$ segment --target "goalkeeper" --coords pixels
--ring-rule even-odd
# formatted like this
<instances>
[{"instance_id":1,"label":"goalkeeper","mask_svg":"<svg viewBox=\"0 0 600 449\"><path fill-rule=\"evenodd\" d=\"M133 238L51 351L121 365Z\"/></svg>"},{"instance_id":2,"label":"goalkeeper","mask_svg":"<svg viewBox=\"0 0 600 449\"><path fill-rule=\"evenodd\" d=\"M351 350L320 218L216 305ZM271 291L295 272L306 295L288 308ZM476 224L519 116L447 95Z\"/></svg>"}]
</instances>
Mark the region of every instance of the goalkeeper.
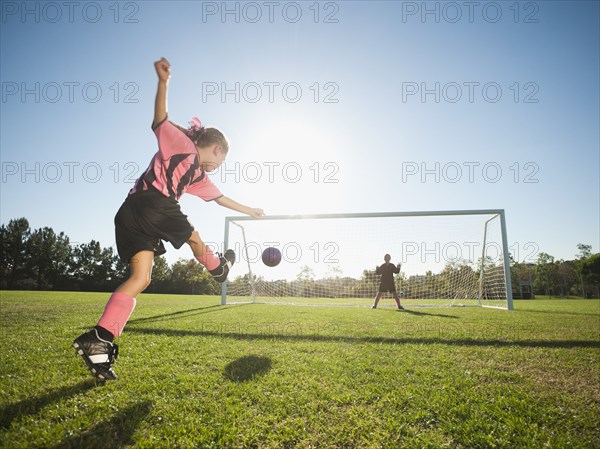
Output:
<instances>
[{"instance_id":1,"label":"goalkeeper","mask_svg":"<svg viewBox=\"0 0 600 449\"><path fill-rule=\"evenodd\" d=\"M388 253L384 257L385 264L376 267L376 274L381 276L379 288L378 292L374 300L373 309L377 308L377 306L381 297L382 293L388 292L393 294L398 308L400 310L404 309L400 302L400 298L396 290L394 279L394 274L398 274L400 272L401 264L394 265L390 261L391 257Z\"/></svg>"}]
</instances>

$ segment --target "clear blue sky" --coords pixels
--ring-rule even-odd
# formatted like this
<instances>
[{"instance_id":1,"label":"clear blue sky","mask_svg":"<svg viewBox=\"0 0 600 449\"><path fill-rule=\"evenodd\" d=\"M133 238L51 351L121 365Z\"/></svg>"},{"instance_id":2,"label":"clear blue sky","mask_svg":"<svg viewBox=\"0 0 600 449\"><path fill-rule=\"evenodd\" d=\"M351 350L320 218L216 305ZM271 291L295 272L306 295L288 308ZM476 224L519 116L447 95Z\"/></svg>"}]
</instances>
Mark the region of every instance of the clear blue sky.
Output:
<instances>
[{"instance_id":1,"label":"clear blue sky","mask_svg":"<svg viewBox=\"0 0 600 449\"><path fill-rule=\"evenodd\" d=\"M83 2L68 7L61 2L2 2L1 35L1 222L25 216L33 228L49 226L70 236L74 242L100 241L105 247L114 245L113 217L136 177L145 169L157 147L150 127L156 83L152 62L164 55L173 63L168 106L171 119L184 124L193 116L224 130L232 144L225 166L212 177L226 195L272 214L367 212L504 208L507 213L509 246L519 248L521 261L529 244L560 259L574 258L577 243L588 243L599 252L599 121L599 2L477 2L470 7L461 2L325 2L231 3L215 2ZM181 205L206 241L222 242L224 217L232 212L193 197L184 197ZM188 248L176 251L169 247L168 260L192 256Z\"/></svg>"}]
</instances>

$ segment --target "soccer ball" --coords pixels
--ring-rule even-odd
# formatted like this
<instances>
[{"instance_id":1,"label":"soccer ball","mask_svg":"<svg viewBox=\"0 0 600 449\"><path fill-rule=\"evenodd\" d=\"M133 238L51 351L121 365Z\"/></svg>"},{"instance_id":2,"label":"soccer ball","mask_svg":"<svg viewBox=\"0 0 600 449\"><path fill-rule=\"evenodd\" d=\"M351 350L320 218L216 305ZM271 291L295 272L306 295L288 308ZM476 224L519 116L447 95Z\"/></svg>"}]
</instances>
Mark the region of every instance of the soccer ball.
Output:
<instances>
[{"instance_id":1,"label":"soccer ball","mask_svg":"<svg viewBox=\"0 0 600 449\"><path fill-rule=\"evenodd\" d=\"M268 247L263 251L262 256L262 260L264 264L270 267L274 267L278 265L281 261L282 257L281 252L276 248L272 247Z\"/></svg>"}]
</instances>

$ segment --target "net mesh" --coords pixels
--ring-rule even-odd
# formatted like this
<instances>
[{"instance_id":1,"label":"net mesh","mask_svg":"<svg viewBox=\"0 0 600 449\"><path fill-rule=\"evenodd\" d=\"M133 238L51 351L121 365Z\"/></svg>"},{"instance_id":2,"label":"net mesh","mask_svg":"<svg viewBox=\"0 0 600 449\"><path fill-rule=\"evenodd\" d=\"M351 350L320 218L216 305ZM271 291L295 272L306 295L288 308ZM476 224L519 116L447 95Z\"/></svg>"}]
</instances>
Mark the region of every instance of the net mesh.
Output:
<instances>
[{"instance_id":1,"label":"net mesh","mask_svg":"<svg viewBox=\"0 0 600 449\"><path fill-rule=\"evenodd\" d=\"M376 273L376 266L384 264L384 254L390 254L392 263L401 265L401 272L395 276L395 286L404 306L428 306L483 305L507 307L506 283L500 217L496 214L411 216L364 216L317 218L290 218L243 220L228 219L228 247L235 250L238 260L231 270L226 286L226 302L253 302L307 304L370 305L379 288L380 277ZM282 262L274 268L264 265L261 258L262 252L269 247L276 247L282 252ZM385 293L379 306L396 306L391 294Z\"/></svg>"}]
</instances>

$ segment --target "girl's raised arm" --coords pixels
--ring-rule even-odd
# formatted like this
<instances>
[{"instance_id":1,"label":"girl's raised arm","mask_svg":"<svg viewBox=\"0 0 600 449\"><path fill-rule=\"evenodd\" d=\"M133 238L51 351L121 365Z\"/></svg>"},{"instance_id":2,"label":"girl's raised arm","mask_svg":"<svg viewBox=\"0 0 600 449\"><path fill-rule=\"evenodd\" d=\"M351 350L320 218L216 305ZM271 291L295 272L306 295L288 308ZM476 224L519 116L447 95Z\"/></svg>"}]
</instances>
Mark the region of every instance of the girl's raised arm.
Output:
<instances>
[{"instance_id":1,"label":"girl's raised arm","mask_svg":"<svg viewBox=\"0 0 600 449\"><path fill-rule=\"evenodd\" d=\"M154 63L155 69L159 79L156 96L155 103L153 126L154 127L161 123L167 116L167 88L170 75L170 62L164 57Z\"/></svg>"}]
</instances>

